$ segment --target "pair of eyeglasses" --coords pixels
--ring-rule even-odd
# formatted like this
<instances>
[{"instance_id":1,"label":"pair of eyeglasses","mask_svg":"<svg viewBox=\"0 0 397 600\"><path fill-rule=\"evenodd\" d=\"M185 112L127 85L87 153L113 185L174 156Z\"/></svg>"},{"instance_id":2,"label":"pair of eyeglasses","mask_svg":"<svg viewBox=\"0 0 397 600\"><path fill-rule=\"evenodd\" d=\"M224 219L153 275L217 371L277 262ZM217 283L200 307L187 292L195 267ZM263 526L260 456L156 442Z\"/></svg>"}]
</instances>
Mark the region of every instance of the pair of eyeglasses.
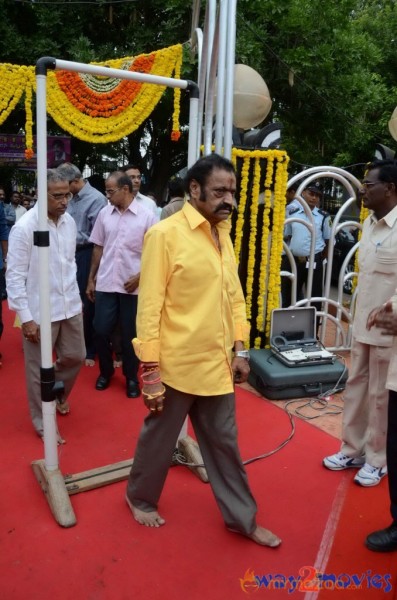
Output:
<instances>
[{"instance_id":1,"label":"pair of eyeglasses","mask_svg":"<svg viewBox=\"0 0 397 600\"><path fill-rule=\"evenodd\" d=\"M377 181L373 182L364 181L363 183L362 181L362 187L366 189L367 189L379 183L385 183L381 181Z\"/></svg>"},{"instance_id":2,"label":"pair of eyeglasses","mask_svg":"<svg viewBox=\"0 0 397 600\"><path fill-rule=\"evenodd\" d=\"M114 195L115 193L121 189L122 188L118 188L114 190L112 189L106 190L105 192L106 196L110 196L110 197Z\"/></svg>"},{"instance_id":3,"label":"pair of eyeglasses","mask_svg":"<svg viewBox=\"0 0 397 600\"><path fill-rule=\"evenodd\" d=\"M60 202L65 199L65 200L70 201L73 196L74 195L70 192L64 194L62 193L57 194L52 194L48 192L48 196L52 197L55 201Z\"/></svg>"}]
</instances>

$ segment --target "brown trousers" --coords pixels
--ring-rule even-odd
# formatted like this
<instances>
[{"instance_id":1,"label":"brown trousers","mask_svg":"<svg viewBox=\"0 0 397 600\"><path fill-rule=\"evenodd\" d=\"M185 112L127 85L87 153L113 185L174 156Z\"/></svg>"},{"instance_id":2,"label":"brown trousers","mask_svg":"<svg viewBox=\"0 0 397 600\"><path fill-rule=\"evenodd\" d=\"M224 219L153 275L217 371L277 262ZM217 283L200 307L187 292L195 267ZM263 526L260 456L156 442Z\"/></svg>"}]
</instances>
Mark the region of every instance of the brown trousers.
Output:
<instances>
[{"instance_id":1,"label":"brown trousers","mask_svg":"<svg viewBox=\"0 0 397 600\"><path fill-rule=\"evenodd\" d=\"M132 467L127 486L127 496L135 507L146 512L157 510L157 506L165 481L178 435L187 414L189 414L203 458L212 490L227 527L245 534L250 534L256 529L256 504L249 487L246 473L242 463L237 443L237 430L235 420L235 402L233 393L209 397L197 396L181 392L166 385L164 408L162 414L149 414L145 419L138 442Z\"/></svg>"}]
</instances>

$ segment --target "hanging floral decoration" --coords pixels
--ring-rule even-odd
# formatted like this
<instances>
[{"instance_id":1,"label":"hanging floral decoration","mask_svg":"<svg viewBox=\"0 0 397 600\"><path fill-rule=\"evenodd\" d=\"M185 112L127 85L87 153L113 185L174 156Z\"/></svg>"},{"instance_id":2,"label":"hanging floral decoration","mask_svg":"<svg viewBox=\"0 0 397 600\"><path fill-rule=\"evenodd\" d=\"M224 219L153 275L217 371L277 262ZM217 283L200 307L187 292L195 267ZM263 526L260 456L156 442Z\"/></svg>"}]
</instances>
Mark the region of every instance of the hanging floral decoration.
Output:
<instances>
[{"instance_id":1,"label":"hanging floral decoration","mask_svg":"<svg viewBox=\"0 0 397 600\"><path fill-rule=\"evenodd\" d=\"M254 162L253 183L252 188L250 212L250 230L248 246L248 263L246 287L246 304L247 318L250 322L252 319L252 301L254 278L254 271L256 259L257 233L258 208L260 188L260 162L258 156Z\"/></svg>"},{"instance_id":2,"label":"hanging floral decoration","mask_svg":"<svg viewBox=\"0 0 397 600\"><path fill-rule=\"evenodd\" d=\"M247 198L249 178L250 157L245 155L241 172L241 179L238 212L235 235L234 248L237 265L240 261L241 248L243 235L243 228L245 211L247 202ZM236 163L236 151L234 148L233 153L233 162Z\"/></svg>"},{"instance_id":3,"label":"hanging floral decoration","mask_svg":"<svg viewBox=\"0 0 397 600\"><path fill-rule=\"evenodd\" d=\"M247 317L251 324L251 342L256 349L265 345L268 336L272 309L279 307L281 281L280 274L283 239L283 226L285 215L285 197L288 179L288 169L289 158L283 150L246 150L237 148L232 150L232 159L238 168L240 160L241 164L239 171L240 179L239 202L234 231L234 249L246 297ZM263 207L259 210L263 199Z\"/></svg>"},{"instance_id":4,"label":"hanging floral decoration","mask_svg":"<svg viewBox=\"0 0 397 600\"><path fill-rule=\"evenodd\" d=\"M49 71L47 75L47 111L63 130L80 139L93 143L104 143L116 141L136 130L149 116L160 100L166 88L165 86L103 76L97 76L66 71ZM33 140L32 91L36 89L34 66L21 66L2 63L0 67L0 125L4 122L25 93L26 122L25 126L27 158L33 156L32 144ZM142 73L180 79L183 54L181 43L167 48L134 57L127 57L93 64ZM181 90L175 87L171 139L176 141L180 138L179 123Z\"/></svg>"},{"instance_id":5,"label":"hanging floral decoration","mask_svg":"<svg viewBox=\"0 0 397 600\"><path fill-rule=\"evenodd\" d=\"M361 226L358 231L358 241L362 240L361 239L362 233L362 228L365 220L370 214L370 210L365 207L363 203L361 203L360 211L359 220ZM358 255L358 250L356 250L354 258L354 272L357 273L359 272ZM357 287L357 276L352 277L352 295Z\"/></svg>"}]
</instances>

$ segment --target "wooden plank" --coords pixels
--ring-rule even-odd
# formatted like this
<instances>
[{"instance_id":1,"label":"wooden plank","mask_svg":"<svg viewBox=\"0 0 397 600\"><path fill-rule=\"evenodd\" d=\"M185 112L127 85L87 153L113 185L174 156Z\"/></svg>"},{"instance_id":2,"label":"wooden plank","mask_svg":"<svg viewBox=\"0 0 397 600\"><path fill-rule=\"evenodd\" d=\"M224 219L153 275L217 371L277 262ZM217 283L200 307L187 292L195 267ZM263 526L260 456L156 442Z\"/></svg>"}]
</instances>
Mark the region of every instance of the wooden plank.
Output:
<instances>
[{"instance_id":1,"label":"wooden plank","mask_svg":"<svg viewBox=\"0 0 397 600\"><path fill-rule=\"evenodd\" d=\"M178 441L178 449L179 451L185 459L187 463L181 463L186 465L202 482L207 483L209 482L208 476L205 467L201 453L200 449L196 441L188 435Z\"/></svg>"},{"instance_id":2,"label":"wooden plank","mask_svg":"<svg viewBox=\"0 0 397 600\"><path fill-rule=\"evenodd\" d=\"M132 464L133 464L133 459L129 459L124 461L96 468L83 472L75 474L69 474L64 476L65 484L67 490L70 496L71 495L97 488L106 485L128 479Z\"/></svg>"}]
</instances>

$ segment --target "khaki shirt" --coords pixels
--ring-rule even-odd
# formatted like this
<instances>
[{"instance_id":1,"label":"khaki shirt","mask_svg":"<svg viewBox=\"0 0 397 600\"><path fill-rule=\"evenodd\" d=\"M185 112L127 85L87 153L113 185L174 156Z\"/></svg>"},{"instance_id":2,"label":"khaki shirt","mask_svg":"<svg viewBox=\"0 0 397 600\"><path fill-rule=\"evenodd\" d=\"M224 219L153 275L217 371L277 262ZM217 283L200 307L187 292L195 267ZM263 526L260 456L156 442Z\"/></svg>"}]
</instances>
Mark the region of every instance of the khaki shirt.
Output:
<instances>
[{"instance_id":1,"label":"khaki shirt","mask_svg":"<svg viewBox=\"0 0 397 600\"><path fill-rule=\"evenodd\" d=\"M364 222L358 257L359 271L356 309L353 327L353 335L359 342L367 344L388 347L392 345L393 337L388 335L382 335L380 329L373 327L368 331L366 327L367 319L370 312L390 299L397 287L397 206L384 217L378 221L375 215L370 215Z\"/></svg>"}]
</instances>

